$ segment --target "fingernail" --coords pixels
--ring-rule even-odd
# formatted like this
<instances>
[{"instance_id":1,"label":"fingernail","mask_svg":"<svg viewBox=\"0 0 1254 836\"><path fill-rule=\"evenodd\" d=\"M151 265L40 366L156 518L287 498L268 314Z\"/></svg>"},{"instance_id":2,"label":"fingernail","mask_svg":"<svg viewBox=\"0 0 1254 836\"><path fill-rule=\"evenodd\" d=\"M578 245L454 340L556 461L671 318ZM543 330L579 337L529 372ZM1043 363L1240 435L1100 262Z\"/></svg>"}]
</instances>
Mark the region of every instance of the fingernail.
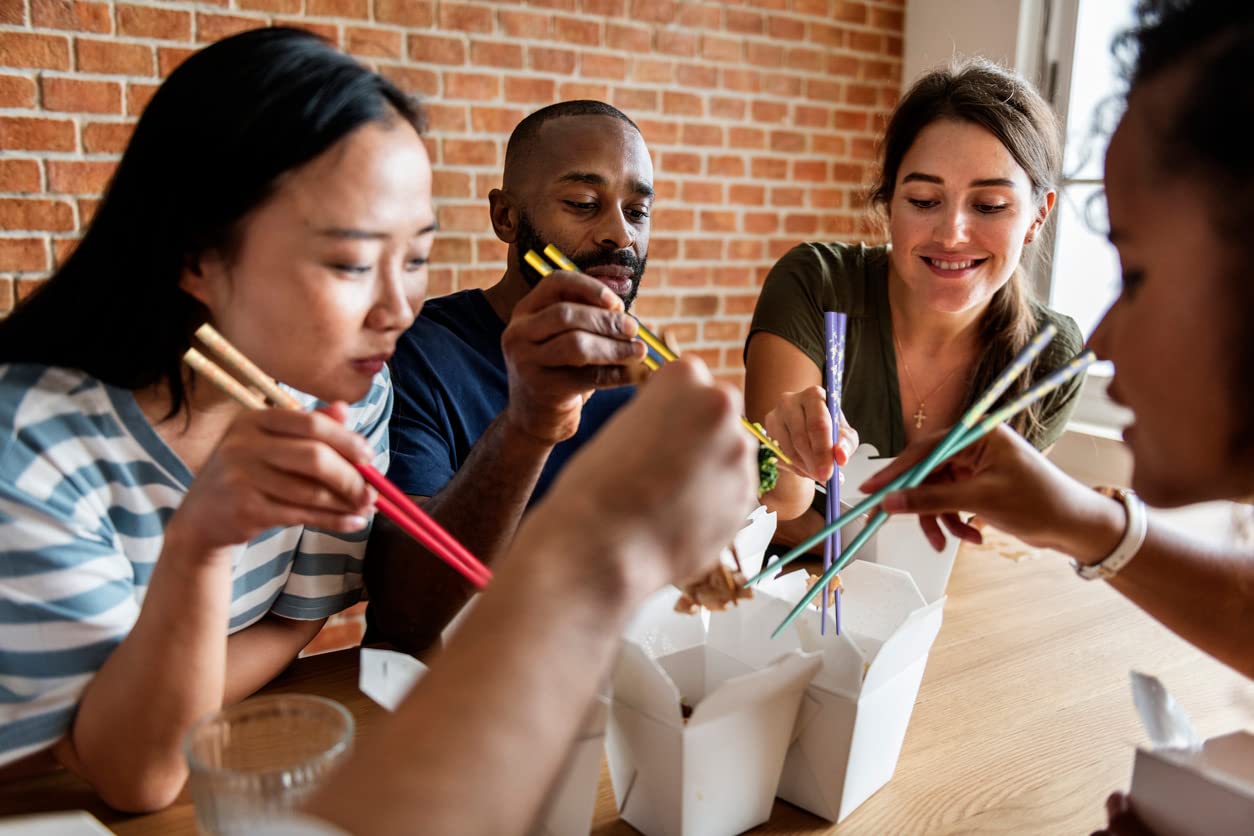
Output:
<instances>
[{"instance_id":1,"label":"fingernail","mask_svg":"<svg viewBox=\"0 0 1254 836\"><path fill-rule=\"evenodd\" d=\"M347 530L354 531L365 528L367 521L365 517L360 515L351 515L346 518Z\"/></svg>"},{"instance_id":2,"label":"fingernail","mask_svg":"<svg viewBox=\"0 0 1254 836\"><path fill-rule=\"evenodd\" d=\"M625 315L618 316L618 329L620 334L627 337L634 338L638 332L638 327L636 321L630 317Z\"/></svg>"}]
</instances>

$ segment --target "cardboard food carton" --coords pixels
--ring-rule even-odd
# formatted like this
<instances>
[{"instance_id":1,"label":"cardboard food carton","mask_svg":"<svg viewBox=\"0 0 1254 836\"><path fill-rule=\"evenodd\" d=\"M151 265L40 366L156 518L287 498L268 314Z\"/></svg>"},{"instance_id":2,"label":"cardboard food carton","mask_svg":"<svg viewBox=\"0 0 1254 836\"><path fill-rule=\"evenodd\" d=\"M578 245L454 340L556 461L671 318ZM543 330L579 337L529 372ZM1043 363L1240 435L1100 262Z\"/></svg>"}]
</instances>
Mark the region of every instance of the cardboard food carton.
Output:
<instances>
[{"instance_id":1,"label":"cardboard food carton","mask_svg":"<svg viewBox=\"0 0 1254 836\"><path fill-rule=\"evenodd\" d=\"M949 537L944 551L938 553L930 545L921 530L916 516L904 514L889 519L858 553L858 559L900 569L911 575L925 600L930 603L943 598L960 543L956 538ZM842 503L851 507L866 496L857 489L865 480L892 463L893 458L875 458L879 455L874 445L864 444L858 448L851 460L842 470L846 478L841 493ZM841 530L845 543L849 542L859 529L856 523Z\"/></svg>"},{"instance_id":2,"label":"cardboard food carton","mask_svg":"<svg viewBox=\"0 0 1254 836\"><path fill-rule=\"evenodd\" d=\"M589 833L594 812L609 709L609 698L603 694L598 696L585 716L581 729L569 753L561 776L547 799L544 809L533 832L533 836L585 836ZM407 655L391 651L363 648L361 652L359 686L362 692L390 711L394 711L417 681L424 675L427 669L423 663Z\"/></svg>"},{"instance_id":3,"label":"cardboard food carton","mask_svg":"<svg viewBox=\"0 0 1254 836\"><path fill-rule=\"evenodd\" d=\"M1254 733L1239 731L1200 741L1183 711L1156 678L1133 672L1134 699L1152 741L1150 747L1137 747L1130 796L1136 816L1157 836L1248 836L1254 832Z\"/></svg>"},{"instance_id":4,"label":"cardboard food carton","mask_svg":"<svg viewBox=\"0 0 1254 836\"><path fill-rule=\"evenodd\" d=\"M749 516L744 527L738 532L733 541L741 566L746 578L750 578L757 574L762 568L765 552L770 543L775 531L777 521L776 514L767 510L765 506L758 505ZM730 567L733 563L730 551L725 550L722 556L723 562Z\"/></svg>"},{"instance_id":5,"label":"cardboard food carton","mask_svg":"<svg viewBox=\"0 0 1254 836\"><path fill-rule=\"evenodd\" d=\"M769 639L769 631L745 631L740 625L758 606L757 597L710 616L708 629L701 618L673 612L679 591L667 588L650 599L627 630L625 644L614 674L607 753L613 787L621 818L648 836L721 836L743 832L769 819L783 761L792 737L802 693L819 666L819 655L781 646Z\"/></svg>"},{"instance_id":6,"label":"cardboard food carton","mask_svg":"<svg viewBox=\"0 0 1254 836\"><path fill-rule=\"evenodd\" d=\"M779 797L829 821L840 822L891 778L902 746L930 650L940 628L944 598L928 603L906 571L856 559L842 573L841 635L836 635L830 615L825 636L820 633L820 611L812 605L776 641L777 646L821 654L822 666L805 691L794 737L786 758L778 793ZM763 603L755 613L761 623L743 623L747 633L770 633L805 591L805 580L798 572L765 583L758 591Z\"/></svg>"}]
</instances>

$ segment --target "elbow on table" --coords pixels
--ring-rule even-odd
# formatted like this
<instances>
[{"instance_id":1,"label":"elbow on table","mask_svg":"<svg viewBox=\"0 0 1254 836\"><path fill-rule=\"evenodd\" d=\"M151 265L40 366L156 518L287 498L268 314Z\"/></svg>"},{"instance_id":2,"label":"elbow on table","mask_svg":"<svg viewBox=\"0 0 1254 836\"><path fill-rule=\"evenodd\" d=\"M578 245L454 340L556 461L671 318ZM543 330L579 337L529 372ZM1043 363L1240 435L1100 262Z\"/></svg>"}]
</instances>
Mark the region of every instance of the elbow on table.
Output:
<instances>
[{"instance_id":1,"label":"elbow on table","mask_svg":"<svg viewBox=\"0 0 1254 836\"><path fill-rule=\"evenodd\" d=\"M174 761L167 760L165 764L124 763L102 760L95 762L90 757L84 758L67 735L53 749L56 760L89 783L102 800L113 809L128 813L149 813L164 809L178 798L187 780L188 771L180 751Z\"/></svg>"},{"instance_id":2,"label":"elbow on table","mask_svg":"<svg viewBox=\"0 0 1254 836\"><path fill-rule=\"evenodd\" d=\"M138 814L156 812L169 806L177 800L186 782L187 774L184 769L175 774L145 775L138 777L123 775L111 776L95 783L95 789L105 803L112 808L121 812Z\"/></svg>"}]
</instances>

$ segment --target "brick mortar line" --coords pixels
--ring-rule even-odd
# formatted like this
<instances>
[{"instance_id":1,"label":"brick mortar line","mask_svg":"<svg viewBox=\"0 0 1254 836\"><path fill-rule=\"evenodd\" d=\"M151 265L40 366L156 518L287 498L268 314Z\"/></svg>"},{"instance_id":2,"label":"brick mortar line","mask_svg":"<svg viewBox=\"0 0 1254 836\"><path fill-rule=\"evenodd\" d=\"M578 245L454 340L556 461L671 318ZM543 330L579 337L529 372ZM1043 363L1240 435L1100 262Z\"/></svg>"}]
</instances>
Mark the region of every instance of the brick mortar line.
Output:
<instances>
[{"instance_id":1,"label":"brick mortar line","mask_svg":"<svg viewBox=\"0 0 1254 836\"><path fill-rule=\"evenodd\" d=\"M406 35L425 35L470 41L477 38L490 38L512 44L567 49L593 49L639 57L636 51L607 44L597 46L549 38L511 35L498 28L488 32L441 29L436 23L429 27L416 27L356 18L326 17L295 13L290 14L233 10L224 12L219 9L217 15L254 21L271 26L279 18L295 22L308 22L325 26L366 28ZM893 63L903 63L903 57L887 53L856 50L846 45L838 46L763 34L740 33L689 28L668 24L650 24L650 33L690 33L698 36L706 34L748 44L814 49L830 53L868 57ZM181 47L205 46L213 42L199 40L195 13L190 13L193 41L175 40L135 35L123 35L116 31L106 32L4 23L0 25L0 31L60 37L70 39L78 37L113 40L129 44ZM889 37L902 37L903 33L846 23L842 28L851 32ZM649 57L658 60L702 57L667 53L649 53ZM613 20L596 16L583 16L588 20L604 21ZM163 8L169 11L186 11L185 7ZM341 39L345 33L337 30Z\"/></svg>"},{"instance_id":2,"label":"brick mortar line","mask_svg":"<svg viewBox=\"0 0 1254 836\"><path fill-rule=\"evenodd\" d=\"M458 64L435 63L409 57L381 56L345 53L358 60L370 62L379 67L421 69L433 72L465 72L503 75L507 72L525 78L577 79L583 83L618 83L622 85L645 85L649 84L628 78L600 77L584 77L575 72L561 73L524 68L497 67L478 65L469 62ZM722 70L729 70L793 75L804 80L817 79L850 82L879 87L900 86L900 81L854 77L786 65L776 67L721 59L704 59L694 56L671 56L658 58L652 54L644 60L670 60L682 65ZM146 79L152 78L161 79L159 67L153 76L91 72L75 69L34 67L0 66L0 71L33 79L33 74L60 74L81 77L85 80ZM567 49L578 52L577 56L640 58L639 53L585 45L555 46L548 41L506 40L506 45ZM211 42L164 41L116 36L98 38L124 45L146 46L154 48L196 49L208 46ZM709 92L720 88L691 88L672 80L637 89L666 89L675 88L675 92L688 92L694 89ZM867 59L873 54L844 48L829 48L825 54L854 58ZM873 59L895 64L903 64L901 58L889 57ZM8 29L0 24L0 31L28 31Z\"/></svg>"},{"instance_id":3,"label":"brick mortar line","mask_svg":"<svg viewBox=\"0 0 1254 836\"><path fill-rule=\"evenodd\" d=\"M241 12L246 13L260 13L256 10L248 10L202 2L153 2L149 0L142 2L118 2L114 0L89 4L105 6L115 10L121 5L134 6L172 11L211 11L221 13ZM540 14L567 14L610 19L621 19L617 16L600 15L582 10L572 11L555 7L525 4L516 7L521 10L534 10ZM765 16L782 15L809 20L832 20L824 15L803 13L792 10L778 10L749 6L740 8ZM904 13L903 6L879 0L859 0L865 7L887 11L900 10ZM456 2L455 5L494 9L501 7L497 4L469 2ZM629 15L630 3L625 3L623 19L632 20ZM374 2L368 4L371 17L362 19L374 20ZM648 25L672 25L674 21L665 22L651 21ZM307 14L302 12L272 12L272 14ZM717 4L710 3L702 5L724 9ZM440 2L432 2L433 9L439 9ZM335 18L356 20L360 18ZM31 16L28 8L27 17Z\"/></svg>"}]
</instances>

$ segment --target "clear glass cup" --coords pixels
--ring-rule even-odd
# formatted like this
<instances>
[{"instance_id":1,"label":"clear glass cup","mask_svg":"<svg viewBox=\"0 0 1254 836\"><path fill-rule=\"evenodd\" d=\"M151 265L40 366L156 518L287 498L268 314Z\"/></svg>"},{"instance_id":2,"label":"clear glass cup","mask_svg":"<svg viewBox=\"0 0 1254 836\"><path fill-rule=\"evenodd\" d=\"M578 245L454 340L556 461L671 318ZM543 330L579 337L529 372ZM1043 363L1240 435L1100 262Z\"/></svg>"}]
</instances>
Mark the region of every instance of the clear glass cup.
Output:
<instances>
[{"instance_id":1,"label":"clear glass cup","mask_svg":"<svg viewBox=\"0 0 1254 836\"><path fill-rule=\"evenodd\" d=\"M190 783L199 833L215 836L232 836L249 833L258 824L281 816L304 800L346 757L351 747L355 721L344 707L330 699L300 694L257 697L229 707L199 721L185 736L184 750L190 769Z\"/></svg>"}]
</instances>

